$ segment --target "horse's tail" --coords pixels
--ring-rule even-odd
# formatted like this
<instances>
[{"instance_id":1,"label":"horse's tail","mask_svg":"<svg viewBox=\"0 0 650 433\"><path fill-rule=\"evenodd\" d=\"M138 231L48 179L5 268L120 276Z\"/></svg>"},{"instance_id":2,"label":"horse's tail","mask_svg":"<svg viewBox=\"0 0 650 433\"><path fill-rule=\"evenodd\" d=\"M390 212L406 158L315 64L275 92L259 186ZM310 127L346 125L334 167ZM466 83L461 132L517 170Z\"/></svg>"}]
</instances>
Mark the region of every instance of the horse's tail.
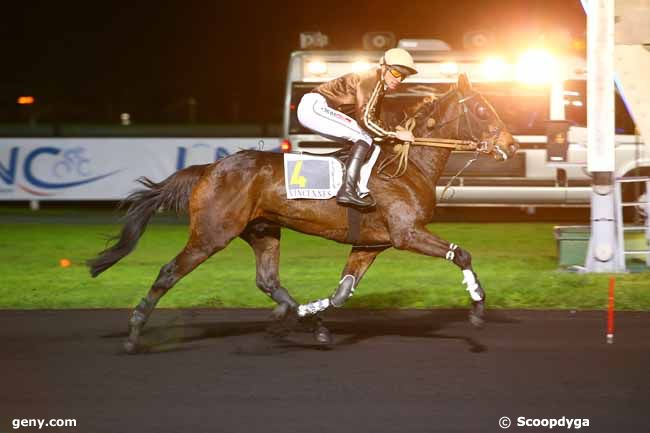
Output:
<instances>
[{"instance_id":1,"label":"horse's tail","mask_svg":"<svg viewBox=\"0 0 650 433\"><path fill-rule=\"evenodd\" d=\"M147 188L134 192L121 202L120 207L130 203L125 217L126 221L119 235L112 238L108 241L118 241L104 250L95 258L86 262L90 269L91 276L95 277L116 263L134 250L150 219L157 210L172 210L178 213L187 211L192 190L209 164L191 166L177 172L157 184L144 176L136 180Z\"/></svg>"}]
</instances>

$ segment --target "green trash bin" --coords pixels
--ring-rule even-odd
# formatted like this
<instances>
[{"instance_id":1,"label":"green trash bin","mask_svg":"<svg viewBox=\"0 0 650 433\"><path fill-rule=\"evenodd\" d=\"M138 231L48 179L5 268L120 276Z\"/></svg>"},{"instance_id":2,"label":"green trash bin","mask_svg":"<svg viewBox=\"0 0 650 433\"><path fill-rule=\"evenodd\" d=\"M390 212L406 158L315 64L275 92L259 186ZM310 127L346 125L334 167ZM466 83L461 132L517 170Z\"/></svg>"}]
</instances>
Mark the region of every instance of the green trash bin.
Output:
<instances>
[{"instance_id":1,"label":"green trash bin","mask_svg":"<svg viewBox=\"0 0 650 433\"><path fill-rule=\"evenodd\" d=\"M574 266L575 265L584 266L590 238L590 226L554 226L554 234L556 241L557 249L558 265L564 267Z\"/></svg>"},{"instance_id":2,"label":"green trash bin","mask_svg":"<svg viewBox=\"0 0 650 433\"><path fill-rule=\"evenodd\" d=\"M589 245L590 235L590 226L554 226L554 235L556 240L558 261L558 265L562 267L577 266L584 266ZM644 250L648 248L648 244L644 232L631 232L625 234L625 250ZM645 255L626 255L626 261L629 268L631 263L638 262L645 265Z\"/></svg>"}]
</instances>

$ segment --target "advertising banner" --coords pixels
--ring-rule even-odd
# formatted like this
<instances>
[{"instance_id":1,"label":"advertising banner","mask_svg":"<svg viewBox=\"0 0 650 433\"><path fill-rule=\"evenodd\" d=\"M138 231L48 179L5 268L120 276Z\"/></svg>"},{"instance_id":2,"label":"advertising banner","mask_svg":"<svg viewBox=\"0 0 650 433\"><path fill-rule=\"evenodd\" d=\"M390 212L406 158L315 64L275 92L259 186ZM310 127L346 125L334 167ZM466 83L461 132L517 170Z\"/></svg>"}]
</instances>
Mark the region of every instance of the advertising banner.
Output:
<instances>
[{"instance_id":1,"label":"advertising banner","mask_svg":"<svg viewBox=\"0 0 650 433\"><path fill-rule=\"evenodd\" d=\"M0 201L23 200L120 200L138 187L136 179L144 175L157 182L164 179L176 171L190 165L210 163L243 149L259 149L267 151L279 151L279 138L257 138L118 138L0 138Z\"/></svg>"}]
</instances>

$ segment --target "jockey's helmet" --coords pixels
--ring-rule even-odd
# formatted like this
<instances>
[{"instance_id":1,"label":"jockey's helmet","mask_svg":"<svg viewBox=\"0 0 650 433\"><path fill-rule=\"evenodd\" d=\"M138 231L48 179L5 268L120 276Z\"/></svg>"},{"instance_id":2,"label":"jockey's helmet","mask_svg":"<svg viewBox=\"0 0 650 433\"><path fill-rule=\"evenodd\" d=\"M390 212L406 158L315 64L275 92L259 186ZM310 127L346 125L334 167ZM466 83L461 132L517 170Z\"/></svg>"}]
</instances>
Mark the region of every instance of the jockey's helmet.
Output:
<instances>
[{"instance_id":1,"label":"jockey's helmet","mask_svg":"<svg viewBox=\"0 0 650 433\"><path fill-rule=\"evenodd\" d=\"M403 70L406 75L417 74L413 58L409 52L401 48L393 48L386 51L380 61L380 65L392 66Z\"/></svg>"}]
</instances>

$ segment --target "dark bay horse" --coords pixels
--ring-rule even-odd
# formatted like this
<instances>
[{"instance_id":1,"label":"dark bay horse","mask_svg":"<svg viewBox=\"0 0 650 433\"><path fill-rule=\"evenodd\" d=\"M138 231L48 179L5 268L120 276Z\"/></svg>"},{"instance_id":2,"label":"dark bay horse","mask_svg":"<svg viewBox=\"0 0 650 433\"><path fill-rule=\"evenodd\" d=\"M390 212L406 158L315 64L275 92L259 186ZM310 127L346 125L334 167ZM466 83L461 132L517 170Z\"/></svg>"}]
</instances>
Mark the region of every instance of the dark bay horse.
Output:
<instances>
[{"instance_id":1,"label":"dark bay horse","mask_svg":"<svg viewBox=\"0 0 650 433\"><path fill-rule=\"evenodd\" d=\"M257 287L277 302L282 313L298 311L299 305L281 284L278 276L281 227L347 244L348 224L347 209L338 205L334 200L288 200L285 193L283 154L247 150L239 152L215 163L188 167L157 183L144 179L139 180L147 189L134 192L125 201L130 202L125 224L115 243L88 262L92 276L96 277L131 252L135 247L151 217L160 209L189 212L190 235L186 245L175 258L163 266L147 295L136 307L129 320L129 336L124 346L128 353L136 351L141 331L160 298L183 277L212 255L224 248L236 237L241 237L253 248L256 258ZM472 300L471 318L479 322L483 314L485 294L472 267L470 253L459 246L437 237L425 228L432 221L436 202L436 184L451 153L450 149L431 147L411 146L408 168L403 176L388 180L374 174L370 177L369 186L377 202L376 207L361 214L359 241L353 245L342 275L342 281L328 304L339 307L348 298L378 254L391 247L449 260L460 268ZM495 159L502 160L514 154L517 144L486 99L473 89L466 76L461 75L457 84L441 97L419 104L414 111L416 125L413 131L416 137L433 137L471 140L489 147Z\"/></svg>"}]
</instances>

